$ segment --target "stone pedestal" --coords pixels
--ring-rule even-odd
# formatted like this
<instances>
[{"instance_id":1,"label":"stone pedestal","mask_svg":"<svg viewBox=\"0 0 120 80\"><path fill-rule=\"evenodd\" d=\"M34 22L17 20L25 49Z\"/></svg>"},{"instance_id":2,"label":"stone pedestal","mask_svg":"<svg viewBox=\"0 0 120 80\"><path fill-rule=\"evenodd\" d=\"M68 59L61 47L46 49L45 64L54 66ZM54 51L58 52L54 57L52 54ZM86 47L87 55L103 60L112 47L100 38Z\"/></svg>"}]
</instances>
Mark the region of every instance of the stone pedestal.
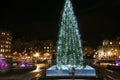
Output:
<instances>
[{"instance_id":1,"label":"stone pedestal","mask_svg":"<svg viewBox=\"0 0 120 80\"><path fill-rule=\"evenodd\" d=\"M72 75L70 70L66 68L62 68L61 70L57 70L56 67L56 65L55 65L51 67L46 70L46 76L71 76ZM74 76L96 76L96 70L90 66L88 65L83 69L82 70L78 68L75 68L75 71Z\"/></svg>"}]
</instances>

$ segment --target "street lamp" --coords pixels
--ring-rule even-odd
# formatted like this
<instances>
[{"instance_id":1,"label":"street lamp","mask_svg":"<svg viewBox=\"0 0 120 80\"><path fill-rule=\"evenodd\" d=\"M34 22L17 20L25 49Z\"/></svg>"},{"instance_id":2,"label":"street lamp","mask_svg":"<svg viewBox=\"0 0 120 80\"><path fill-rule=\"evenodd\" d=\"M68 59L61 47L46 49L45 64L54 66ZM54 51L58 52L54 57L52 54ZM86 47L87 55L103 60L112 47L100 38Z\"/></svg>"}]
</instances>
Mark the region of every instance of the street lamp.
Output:
<instances>
[{"instance_id":1,"label":"street lamp","mask_svg":"<svg viewBox=\"0 0 120 80\"><path fill-rule=\"evenodd\" d=\"M38 52L37 51L34 55L35 58L36 56L36 58L40 56Z\"/></svg>"}]
</instances>

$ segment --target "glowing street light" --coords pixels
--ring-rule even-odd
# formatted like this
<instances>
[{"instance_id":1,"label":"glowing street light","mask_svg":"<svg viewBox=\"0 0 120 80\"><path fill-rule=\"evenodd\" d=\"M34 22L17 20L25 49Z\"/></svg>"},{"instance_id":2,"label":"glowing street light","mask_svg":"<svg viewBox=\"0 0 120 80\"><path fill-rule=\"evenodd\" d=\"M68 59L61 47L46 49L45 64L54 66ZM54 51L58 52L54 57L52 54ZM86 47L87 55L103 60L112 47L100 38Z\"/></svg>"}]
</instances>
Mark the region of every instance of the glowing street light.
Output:
<instances>
[{"instance_id":1,"label":"glowing street light","mask_svg":"<svg viewBox=\"0 0 120 80\"><path fill-rule=\"evenodd\" d=\"M37 52L33 55L33 56L37 58L38 57L41 55Z\"/></svg>"},{"instance_id":2,"label":"glowing street light","mask_svg":"<svg viewBox=\"0 0 120 80\"><path fill-rule=\"evenodd\" d=\"M37 52L33 55L36 59L37 58L41 55ZM35 61L35 63L37 63L37 59Z\"/></svg>"}]
</instances>

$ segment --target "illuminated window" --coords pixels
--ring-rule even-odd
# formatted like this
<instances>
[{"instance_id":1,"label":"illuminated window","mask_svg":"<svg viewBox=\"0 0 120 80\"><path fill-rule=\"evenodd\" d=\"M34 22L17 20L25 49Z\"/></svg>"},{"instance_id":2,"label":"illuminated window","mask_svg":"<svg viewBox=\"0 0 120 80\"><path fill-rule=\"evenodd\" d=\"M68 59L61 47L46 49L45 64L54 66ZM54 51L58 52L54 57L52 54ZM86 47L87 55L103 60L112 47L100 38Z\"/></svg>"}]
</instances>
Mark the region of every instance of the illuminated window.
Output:
<instances>
[{"instance_id":1,"label":"illuminated window","mask_svg":"<svg viewBox=\"0 0 120 80\"><path fill-rule=\"evenodd\" d=\"M0 58L1 57L4 55L0 54Z\"/></svg>"},{"instance_id":2,"label":"illuminated window","mask_svg":"<svg viewBox=\"0 0 120 80\"><path fill-rule=\"evenodd\" d=\"M49 50L46 51L49 52Z\"/></svg>"},{"instance_id":3,"label":"illuminated window","mask_svg":"<svg viewBox=\"0 0 120 80\"><path fill-rule=\"evenodd\" d=\"M43 48L46 49L46 47Z\"/></svg>"},{"instance_id":4,"label":"illuminated window","mask_svg":"<svg viewBox=\"0 0 120 80\"><path fill-rule=\"evenodd\" d=\"M112 44L112 42L109 43Z\"/></svg>"},{"instance_id":5,"label":"illuminated window","mask_svg":"<svg viewBox=\"0 0 120 80\"><path fill-rule=\"evenodd\" d=\"M5 52L4 48L3 51L4 52Z\"/></svg>"},{"instance_id":6,"label":"illuminated window","mask_svg":"<svg viewBox=\"0 0 120 80\"><path fill-rule=\"evenodd\" d=\"M3 35L5 35L4 31L2 34Z\"/></svg>"},{"instance_id":7,"label":"illuminated window","mask_svg":"<svg viewBox=\"0 0 120 80\"><path fill-rule=\"evenodd\" d=\"M10 44L11 44L11 42L7 42Z\"/></svg>"},{"instance_id":8,"label":"illuminated window","mask_svg":"<svg viewBox=\"0 0 120 80\"><path fill-rule=\"evenodd\" d=\"M9 33L7 33L7 36L9 36Z\"/></svg>"},{"instance_id":9,"label":"illuminated window","mask_svg":"<svg viewBox=\"0 0 120 80\"><path fill-rule=\"evenodd\" d=\"M6 40L6 44L9 44L8 40L7 42Z\"/></svg>"},{"instance_id":10,"label":"illuminated window","mask_svg":"<svg viewBox=\"0 0 120 80\"><path fill-rule=\"evenodd\" d=\"M7 40L10 40L10 38L7 38Z\"/></svg>"},{"instance_id":11,"label":"illuminated window","mask_svg":"<svg viewBox=\"0 0 120 80\"><path fill-rule=\"evenodd\" d=\"M4 47L4 45L1 45L1 47Z\"/></svg>"},{"instance_id":12,"label":"illuminated window","mask_svg":"<svg viewBox=\"0 0 120 80\"><path fill-rule=\"evenodd\" d=\"M11 48L11 46L8 47Z\"/></svg>"},{"instance_id":13,"label":"illuminated window","mask_svg":"<svg viewBox=\"0 0 120 80\"><path fill-rule=\"evenodd\" d=\"M5 52L8 52L10 50L6 49L5 48Z\"/></svg>"},{"instance_id":14,"label":"illuminated window","mask_svg":"<svg viewBox=\"0 0 120 80\"><path fill-rule=\"evenodd\" d=\"M1 52L4 52L6 50L2 49L1 48Z\"/></svg>"},{"instance_id":15,"label":"illuminated window","mask_svg":"<svg viewBox=\"0 0 120 80\"><path fill-rule=\"evenodd\" d=\"M4 46L7 48L10 46L6 45Z\"/></svg>"},{"instance_id":16,"label":"illuminated window","mask_svg":"<svg viewBox=\"0 0 120 80\"><path fill-rule=\"evenodd\" d=\"M120 45L120 42L119 43Z\"/></svg>"},{"instance_id":17,"label":"illuminated window","mask_svg":"<svg viewBox=\"0 0 120 80\"><path fill-rule=\"evenodd\" d=\"M46 48L49 49L49 47Z\"/></svg>"},{"instance_id":18,"label":"illuminated window","mask_svg":"<svg viewBox=\"0 0 120 80\"><path fill-rule=\"evenodd\" d=\"M84 49L87 50L87 48Z\"/></svg>"},{"instance_id":19,"label":"illuminated window","mask_svg":"<svg viewBox=\"0 0 120 80\"><path fill-rule=\"evenodd\" d=\"M114 50L117 51L117 49Z\"/></svg>"},{"instance_id":20,"label":"illuminated window","mask_svg":"<svg viewBox=\"0 0 120 80\"><path fill-rule=\"evenodd\" d=\"M110 49L113 50L113 48Z\"/></svg>"},{"instance_id":21,"label":"illuminated window","mask_svg":"<svg viewBox=\"0 0 120 80\"><path fill-rule=\"evenodd\" d=\"M7 38L7 40L11 40L11 38Z\"/></svg>"},{"instance_id":22,"label":"illuminated window","mask_svg":"<svg viewBox=\"0 0 120 80\"><path fill-rule=\"evenodd\" d=\"M8 51L9 52L11 52L10 48Z\"/></svg>"},{"instance_id":23,"label":"illuminated window","mask_svg":"<svg viewBox=\"0 0 120 80\"><path fill-rule=\"evenodd\" d=\"M103 41L103 47L105 45Z\"/></svg>"}]
</instances>

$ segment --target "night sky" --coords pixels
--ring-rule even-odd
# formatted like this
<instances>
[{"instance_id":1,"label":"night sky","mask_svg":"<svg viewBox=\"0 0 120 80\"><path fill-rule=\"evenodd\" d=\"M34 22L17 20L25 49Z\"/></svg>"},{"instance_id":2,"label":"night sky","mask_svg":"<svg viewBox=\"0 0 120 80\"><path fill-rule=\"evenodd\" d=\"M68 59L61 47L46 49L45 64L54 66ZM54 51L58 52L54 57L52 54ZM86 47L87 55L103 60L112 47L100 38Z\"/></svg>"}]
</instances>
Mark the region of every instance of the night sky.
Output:
<instances>
[{"instance_id":1,"label":"night sky","mask_svg":"<svg viewBox=\"0 0 120 80\"><path fill-rule=\"evenodd\" d=\"M22 0L24 1L20 0L3 0L1 1L0 2L0 28L3 28L7 29L11 31L13 35L13 39L20 38L27 39L25 40L44 39L48 39L57 40L58 33L60 20L61 12L63 8L63 6L64 0ZM109 39L116 38L116 36L120 35L119 33L120 31L119 26L120 28L120 1L118 0L72 0L73 5L75 14L77 18L79 26L81 37L81 38L86 44L95 45L99 44L103 39Z\"/></svg>"}]
</instances>

